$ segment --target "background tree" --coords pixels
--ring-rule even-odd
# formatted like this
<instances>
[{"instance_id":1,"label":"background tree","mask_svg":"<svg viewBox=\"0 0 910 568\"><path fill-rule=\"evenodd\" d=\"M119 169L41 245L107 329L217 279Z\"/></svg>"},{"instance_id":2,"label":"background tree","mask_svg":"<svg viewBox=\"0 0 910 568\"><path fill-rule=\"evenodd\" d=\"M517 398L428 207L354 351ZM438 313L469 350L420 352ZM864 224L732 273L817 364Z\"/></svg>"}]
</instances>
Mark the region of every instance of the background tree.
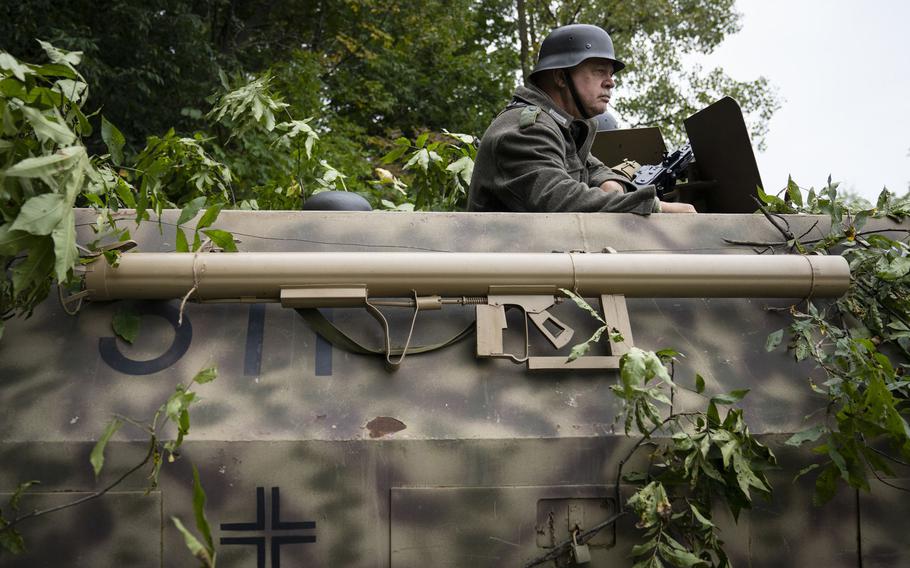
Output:
<instances>
[{"instance_id":1,"label":"background tree","mask_svg":"<svg viewBox=\"0 0 910 568\"><path fill-rule=\"evenodd\" d=\"M735 0L643 0L635 2L616 0L550 2L545 0L526 1L532 48L530 53L536 53L540 42L552 28L573 23L588 23L601 26L612 36L619 58L628 65L618 76L616 111L631 127L658 126L671 142L679 146L685 139L682 120L725 95L733 96L742 105L755 144L762 150L770 118L779 107L777 97L764 77L744 82L732 80L719 69L706 71L698 67L686 68L683 61L687 55L711 52L729 35L740 30L740 16L734 9Z\"/></svg>"},{"instance_id":2,"label":"background tree","mask_svg":"<svg viewBox=\"0 0 910 568\"><path fill-rule=\"evenodd\" d=\"M45 0L28 0L0 7L0 48L25 61L39 61L43 54L35 39L46 39L62 48L84 52L81 70L91 88L90 108L97 108L125 134L127 156L141 151L148 136L163 136L172 126L179 136L201 131L217 145L213 153L230 168L240 194L288 186L288 172L296 166L296 156L281 155L253 130L238 134L226 120L213 129L205 115L219 95L268 73L270 90L281 95L289 116L312 119L311 125L320 136L320 158L346 175L346 188L369 194L376 179L374 168L401 135L414 141L422 132L447 130L480 136L532 65L541 40L555 26L576 22L599 24L611 33L628 68L620 75L617 113L631 126L659 125L673 144L682 141L682 119L727 93L738 99L750 117L755 141L760 145L777 104L764 79L737 83L718 70L708 72L682 66L686 54L709 52L740 25L732 0L645 0L633 3L611 0L553 2L541 0L454 0L447 2L356 0L292 0L267 5L226 0L199 0L189 3L172 0L115 0L105 4L101 14L96 3L80 0L59 5ZM93 118L96 127L86 142L91 152L103 153L98 117ZM401 165L389 164L392 174L402 174Z\"/></svg>"}]
</instances>

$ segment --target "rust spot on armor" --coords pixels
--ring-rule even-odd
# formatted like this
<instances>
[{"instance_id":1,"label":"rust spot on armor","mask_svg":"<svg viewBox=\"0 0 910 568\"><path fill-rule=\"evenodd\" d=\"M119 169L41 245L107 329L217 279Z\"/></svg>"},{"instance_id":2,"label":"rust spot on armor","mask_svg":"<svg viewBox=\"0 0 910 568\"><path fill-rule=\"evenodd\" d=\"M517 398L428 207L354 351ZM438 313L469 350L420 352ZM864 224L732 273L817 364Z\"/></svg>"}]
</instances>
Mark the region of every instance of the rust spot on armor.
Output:
<instances>
[{"instance_id":1,"label":"rust spot on armor","mask_svg":"<svg viewBox=\"0 0 910 568\"><path fill-rule=\"evenodd\" d=\"M377 438L406 429L406 425L398 419L390 417L381 416L375 418L366 424L366 428L370 431L370 438Z\"/></svg>"}]
</instances>

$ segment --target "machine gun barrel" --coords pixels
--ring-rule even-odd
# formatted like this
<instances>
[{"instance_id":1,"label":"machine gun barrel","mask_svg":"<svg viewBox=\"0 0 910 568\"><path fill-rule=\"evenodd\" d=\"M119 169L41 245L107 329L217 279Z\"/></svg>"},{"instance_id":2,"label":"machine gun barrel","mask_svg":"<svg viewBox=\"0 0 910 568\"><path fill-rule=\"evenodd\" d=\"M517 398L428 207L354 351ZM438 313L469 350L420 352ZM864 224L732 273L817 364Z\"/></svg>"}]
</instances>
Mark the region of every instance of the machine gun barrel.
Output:
<instances>
[{"instance_id":1,"label":"machine gun barrel","mask_svg":"<svg viewBox=\"0 0 910 568\"><path fill-rule=\"evenodd\" d=\"M837 297L849 287L850 273L847 262L841 256L753 255L553 253L319 252L249 252L245 253L123 253L116 268L101 260L86 266L85 287L88 297L93 300L182 298L194 287L193 299L204 301L278 301L283 289L352 286L364 286L371 297L429 296L484 296L507 289L514 293L557 293L561 287L588 297L604 294L620 294L630 297L745 297L768 298Z\"/></svg>"}]
</instances>

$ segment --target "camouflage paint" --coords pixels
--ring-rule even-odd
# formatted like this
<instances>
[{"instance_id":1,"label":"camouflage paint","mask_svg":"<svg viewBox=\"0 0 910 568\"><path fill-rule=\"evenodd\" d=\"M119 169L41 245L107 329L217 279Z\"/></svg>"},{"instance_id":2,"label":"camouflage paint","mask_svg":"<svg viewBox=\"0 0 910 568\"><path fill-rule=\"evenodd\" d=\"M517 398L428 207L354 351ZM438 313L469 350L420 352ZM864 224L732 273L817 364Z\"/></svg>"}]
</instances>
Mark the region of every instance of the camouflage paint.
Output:
<instances>
[{"instance_id":1,"label":"camouflage paint","mask_svg":"<svg viewBox=\"0 0 910 568\"><path fill-rule=\"evenodd\" d=\"M208 514L222 567L340 566L365 567L452 566L516 566L547 552L548 541L564 539L571 518L592 524L612 513L616 464L635 441L612 432L617 406L608 390L613 372L530 372L503 360L476 361L471 339L431 354L409 357L398 371L389 374L380 359L342 352L315 335L295 312L275 305L188 304L183 326L176 327L177 302L138 302L143 324L135 346L113 338L109 323L118 303L87 304L76 318L65 315L55 300L48 300L30 320L10 322L0 348L0 492L12 492L20 480L40 479L43 483L23 500L24 510L61 502L104 486L141 458L145 449L141 432L125 427L113 438L102 478L95 482L87 456L112 412L146 420L177 385L206 365L218 365L219 379L196 389L203 400L192 409L192 428L179 461L164 466L159 490L145 496L143 476L132 478L98 501L22 525L29 553L3 559L3 566L185 566L193 562L170 518L175 514L192 525L192 463L198 467L208 496ZM879 487L870 495L843 490L823 509L811 506L811 478L792 484L792 475L812 457L781 445L787 434L805 428L804 417L819 404L805 384L812 367L796 365L784 351L764 352L765 336L786 324L788 316L763 308L787 306L788 300L628 299L635 344L643 348L674 347L688 356L676 369L677 380L690 383L696 370L706 379L708 392L753 389L744 402L750 429L773 446L785 468L772 474L776 498L724 526L723 537L739 566L895 566L910 563L910 546L899 535L907 507L895 490ZM615 249L620 252L750 253L751 247L725 245L723 238L777 242L781 236L759 215L514 214L266 212L224 211L216 225L235 234L243 251L334 251L405 250L535 252ZM637 536L629 516L593 541L591 566L625 566ZM418 343L442 342L472 320L472 309L450 306L438 312L422 313L414 333ZM379 325L360 310L332 309L330 318L364 343L380 345ZM174 227L146 223L133 233L142 252L174 249ZM557 313L583 337L594 327L585 314L565 303ZM794 233L825 230L826 218L787 216ZM399 342L407 332L408 312L387 310ZM694 396L680 393L674 401L683 409L702 405ZM531 349L547 355L548 344L537 336ZM91 213L80 211L76 223L91 223ZM166 212L163 221L173 224L178 212Z\"/></svg>"}]
</instances>

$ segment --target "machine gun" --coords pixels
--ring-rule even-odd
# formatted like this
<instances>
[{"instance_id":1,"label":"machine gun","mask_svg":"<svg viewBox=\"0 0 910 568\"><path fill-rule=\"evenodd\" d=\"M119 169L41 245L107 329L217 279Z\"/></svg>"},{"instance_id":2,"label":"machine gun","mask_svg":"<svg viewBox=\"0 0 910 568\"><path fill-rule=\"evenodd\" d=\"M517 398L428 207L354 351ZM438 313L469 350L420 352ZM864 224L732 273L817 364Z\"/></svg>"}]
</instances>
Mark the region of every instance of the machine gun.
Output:
<instances>
[{"instance_id":1,"label":"machine gun","mask_svg":"<svg viewBox=\"0 0 910 568\"><path fill-rule=\"evenodd\" d=\"M694 158L691 143L687 143L670 154L665 154L661 164L642 166L636 173L633 180L634 184L640 187L651 185L656 185L658 198L662 198L674 190L675 182L680 179Z\"/></svg>"},{"instance_id":2,"label":"machine gun","mask_svg":"<svg viewBox=\"0 0 910 568\"><path fill-rule=\"evenodd\" d=\"M630 175L636 185L657 184L658 196L693 204L699 212L716 213L751 213L755 211L756 187L764 187L754 155L749 134L739 104L731 97L725 97L683 120L689 143L673 153L669 153L659 127L626 129L598 132L592 146L592 155L609 165L631 162L638 164L654 164L639 169L638 175ZM686 178L686 183L674 183L682 177ZM675 187L676 195L668 195Z\"/></svg>"},{"instance_id":3,"label":"machine gun","mask_svg":"<svg viewBox=\"0 0 910 568\"><path fill-rule=\"evenodd\" d=\"M483 358L503 358L528 365L529 369L618 368L620 356L633 344L625 297L753 297L766 298L835 297L846 292L851 277L847 262L839 256L566 253L511 253L251 252L247 253L123 253L116 267L100 260L85 266L84 290L77 295L91 300L191 298L201 302L279 302L284 307L307 311L314 316L323 307L364 307L383 326L385 360L395 368L407 354L418 313L451 304L476 305L476 356ZM530 354L529 326L535 326L556 349L566 346L575 332L548 310L566 297L565 289L584 297L600 297L604 320L624 337L622 342L612 344L611 356L585 356L568 363L566 356L539 356ZM380 306L413 308L410 332L403 349L392 349L388 322L380 310ZM502 338L507 327L506 308L518 308L524 316L524 353L506 353Z\"/></svg>"}]
</instances>

